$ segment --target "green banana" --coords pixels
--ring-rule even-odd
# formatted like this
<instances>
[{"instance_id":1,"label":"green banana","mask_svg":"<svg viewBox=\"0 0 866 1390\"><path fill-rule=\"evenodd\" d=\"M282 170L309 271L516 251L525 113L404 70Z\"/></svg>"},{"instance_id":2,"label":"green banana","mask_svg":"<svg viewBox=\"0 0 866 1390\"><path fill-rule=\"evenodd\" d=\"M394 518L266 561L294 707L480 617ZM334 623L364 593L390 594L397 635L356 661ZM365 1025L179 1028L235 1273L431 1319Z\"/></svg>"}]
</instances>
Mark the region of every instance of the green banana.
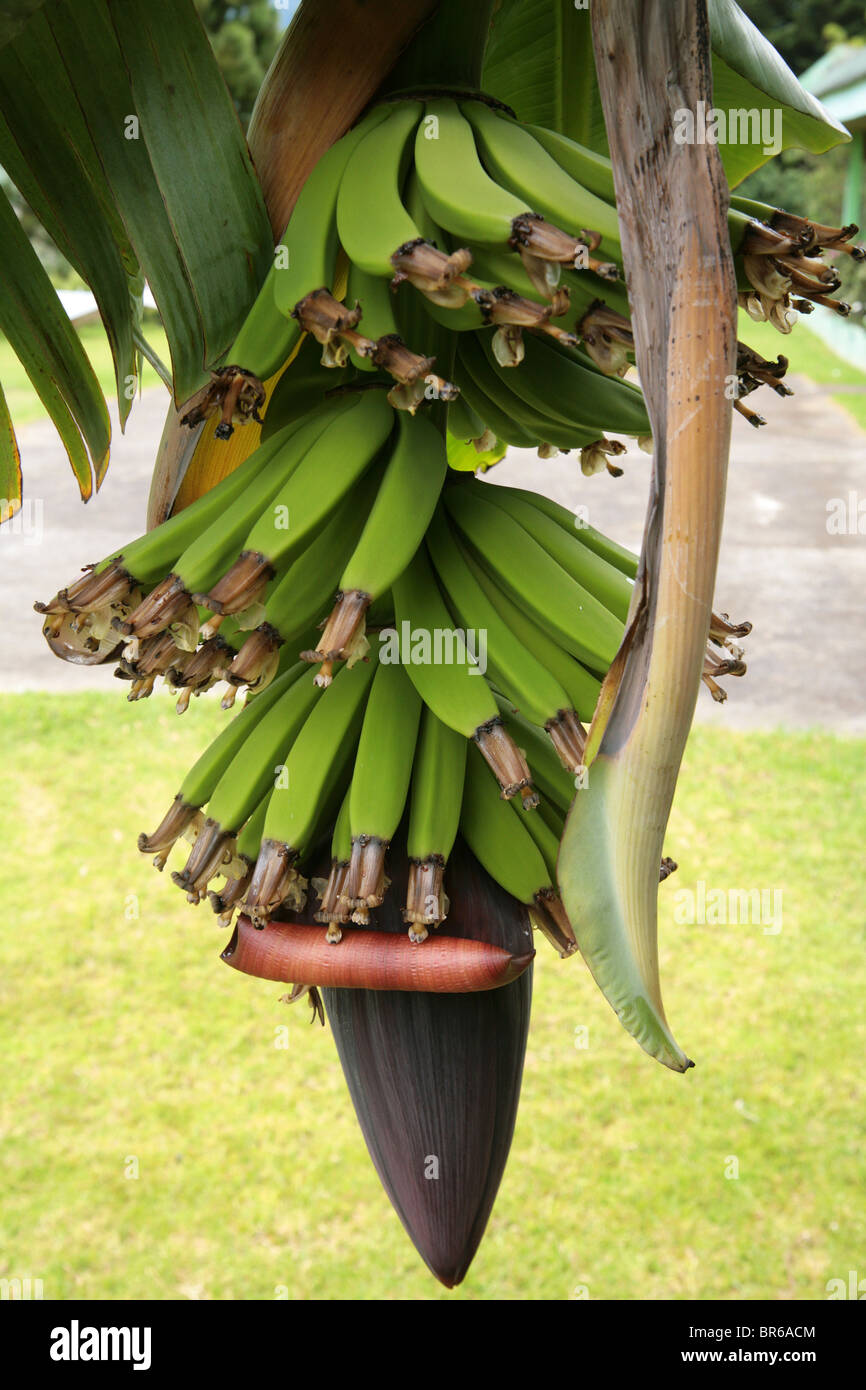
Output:
<instances>
[{"instance_id":1,"label":"green banana","mask_svg":"<svg viewBox=\"0 0 866 1390\"><path fill-rule=\"evenodd\" d=\"M401 411L397 413L396 437L380 486L358 542L341 573L338 600L326 624L319 644L306 658L323 663L319 678L325 684L330 678L334 662L349 655L362 637L365 615L370 603L386 592L404 570L421 544L449 467L443 436L428 419Z\"/></svg>"},{"instance_id":2,"label":"green banana","mask_svg":"<svg viewBox=\"0 0 866 1390\"><path fill-rule=\"evenodd\" d=\"M511 238L513 221L530 210L528 205L508 192L488 176L480 161L472 128L452 99L445 98L426 102L424 116L415 136L415 169L423 200L433 221L457 238L505 246Z\"/></svg>"},{"instance_id":3,"label":"green banana","mask_svg":"<svg viewBox=\"0 0 866 1390\"><path fill-rule=\"evenodd\" d=\"M544 341L537 335L526 334L524 338L524 357L518 367L504 368L497 362L492 349L492 340L479 339L493 373L532 409L558 423L559 432L575 430L587 435L587 443L597 439L604 431L639 436L650 434L650 425L640 390L620 378L601 373L587 355L551 342Z\"/></svg>"},{"instance_id":4,"label":"green banana","mask_svg":"<svg viewBox=\"0 0 866 1390\"><path fill-rule=\"evenodd\" d=\"M365 272L352 261L349 267L347 289L345 301L348 306L360 305L362 315L360 329L365 338L373 340L399 333L395 312L395 297L388 280ZM356 368L373 373L379 369L369 356L362 356L354 346L349 353Z\"/></svg>"},{"instance_id":5,"label":"green banana","mask_svg":"<svg viewBox=\"0 0 866 1390\"><path fill-rule=\"evenodd\" d=\"M537 448L543 441L531 430L516 422L512 415L492 399L477 382L468 363L458 347L456 362L456 375L461 397L479 416L498 438L507 444L520 448Z\"/></svg>"},{"instance_id":6,"label":"green banana","mask_svg":"<svg viewBox=\"0 0 866 1390\"><path fill-rule=\"evenodd\" d=\"M396 104L387 109L385 117L353 150L340 183L337 205L337 221L340 242L350 260L368 275L390 277L393 273L390 256L402 245L418 238L419 234L401 199L401 189L411 154L411 139L422 113L420 102L409 101Z\"/></svg>"},{"instance_id":7,"label":"green banana","mask_svg":"<svg viewBox=\"0 0 866 1390\"><path fill-rule=\"evenodd\" d=\"M484 163L498 181L530 207L574 235L589 228L601 236L600 248L608 256L622 260L616 207L597 197L567 174L560 166L518 122L478 101L463 101L460 108L471 123Z\"/></svg>"},{"instance_id":8,"label":"green banana","mask_svg":"<svg viewBox=\"0 0 866 1390\"><path fill-rule=\"evenodd\" d=\"M609 564L581 542L575 529L569 532L510 488L474 483L469 484L481 497L504 510L526 530L568 574L596 597L624 624L627 618L633 587L621 571Z\"/></svg>"},{"instance_id":9,"label":"green banana","mask_svg":"<svg viewBox=\"0 0 866 1390\"><path fill-rule=\"evenodd\" d=\"M285 568L302 550L352 485L363 475L385 443L394 423L394 413L380 392L366 392L327 416L324 428L320 417L307 428L317 427L315 441L269 499L269 504L248 531L236 562L200 601L217 614L236 612L247 608L274 570Z\"/></svg>"},{"instance_id":10,"label":"green banana","mask_svg":"<svg viewBox=\"0 0 866 1390\"><path fill-rule=\"evenodd\" d=\"M473 853L490 875L516 899L530 907L534 920L563 958L572 954L578 948L555 885L555 880L522 817L500 799L495 784L475 747L470 747L468 753L460 830Z\"/></svg>"},{"instance_id":11,"label":"green banana","mask_svg":"<svg viewBox=\"0 0 866 1390\"><path fill-rule=\"evenodd\" d=\"M419 943L427 937L427 926L436 926L447 916L448 906L444 890L444 870L458 831L465 776L467 740L442 722L429 707L424 706L412 775L407 845L409 872L404 919L409 925L410 938Z\"/></svg>"},{"instance_id":12,"label":"green banana","mask_svg":"<svg viewBox=\"0 0 866 1390\"><path fill-rule=\"evenodd\" d=\"M520 707L531 721L546 728L564 765L574 772L583 765L584 734L565 690L554 677L516 637L477 581L466 561L441 507L430 525L427 541L429 551L456 617L469 629L486 632L491 680Z\"/></svg>"},{"instance_id":13,"label":"green banana","mask_svg":"<svg viewBox=\"0 0 866 1390\"><path fill-rule=\"evenodd\" d=\"M612 566L632 580L636 576L639 556L585 523L566 507L544 495L521 489L509 489L513 496L518 497L558 523L570 535L575 535L580 542Z\"/></svg>"},{"instance_id":14,"label":"green banana","mask_svg":"<svg viewBox=\"0 0 866 1390\"><path fill-rule=\"evenodd\" d=\"M321 362L321 346L312 334L307 334L298 348L297 355L276 383L269 401L261 434L262 442L266 442L276 430L298 422L315 411L329 408L338 397L330 394L358 379L357 373L351 364L324 369Z\"/></svg>"},{"instance_id":15,"label":"green banana","mask_svg":"<svg viewBox=\"0 0 866 1390\"><path fill-rule=\"evenodd\" d=\"M448 431L452 436L463 442L472 442L483 437L488 430L487 426L481 415L460 395L448 405L447 425Z\"/></svg>"},{"instance_id":16,"label":"green banana","mask_svg":"<svg viewBox=\"0 0 866 1390\"><path fill-rule=\"evenodd\" d=\"M200 901L211 879L221 871L221 865L232 857L230 848L238 831L253 812L269 788L280 787L288 753L321 693L308 677L299 677L267 712L237 751L220 778L208 803L206 816L184 869L171 875L173 882L186 891L191 901Z\"/></svg>"},{"instance_id":17,"label":"green banana","mask_svg":"<svg viewBox=\"0 0 866 1390\"><path fill-rule=\"evenodd\" d=\"M287 252L287 267L277 271L274 287L275 305L287 317L301 298L314 289L333 286L338 242L338 205L343 182L358 150L385 121L389 114L386 108L376 107L322 156L304 185L280 244Z\"/></svg>"},{"instance_id":18,"label":"green banana","mask_svg":"<svg viewBox=\"0 0 866 1390\"><path fill-rule=\"evenodd\" d=\"M503 721L533 769L533 775L544 800L551 802L563 815L568 811L582 777L572 777L562 766L549 740L542 729L527 720L515 710L511 703L502 696L497 696L497 702Z\"/></svg>"},{"instance_id":19,"label":"green banana","mask_svg":"<svg viewBox=\"0 0 866 1390\"><path fill-rule=\"evenodd\" d=\"M245 641L228 672L228 679L238 684L258 682L266 678L281 644L291 645L312 628L311 642L318 642L317 624L326 616L338 586L340 573L360 536L383 475L383 469L376 464L349 490L320 531L271 588L264 605L263 622Z\"/></svg>"},{"instance_id":20,"label":"green banana","mask_svg":"<svg viewBox=\"0 0 866 1390\"><path fill-rule=\"evenodd\" d=\"M568 176L603 201L615 208L615 194L611 160L607 157L590 149L560 133L538 125L529 125L524 128Z\"/></svg>"},{"instance_id":21,"label":"green banana","mask_svg":"<svg viewBox=\"0 0 866 1390\"><path fill-rule=\"evenodd\" d=\"M365 926L369 920L369 909L381 905L385 891L385 855L403 813L409 786L421 712L421 700L401 664L380 662L371 687L365 711L350 788L351 862L344 888L344 895L352 909L352 921Z\"/></svg>"},{"instance_id":22,"label":"green banana","mask_svg":"<svg viewBox=\"0 0 866 1390\"><path fill-rule=\"evenodd\" d=\"M398 636L395 631L392 641L422 699L447 726L475 741L494 772L507 799L520 791L525 806L537 805L528 766L503 730L495 699L462 634L456 632L438 587L426 550L421 549L393 585Z\"/></svg>"},{"instance_id":23,"label":"green banana","mask_svg":"<svg viewBox=\"0 0 866 1390\"><path fill-rule=\"evenodd\" d=\"M503 510L487 504L471 488L455 486L447 490L445 496L448 508L461 530L494 574L500 587L539 622L566 649L595 670L607 671L617 651L623 635L623 626L595 596L565 573L553 558Z\"/></svg>"},{"instance_id":24,"label":"green banana","mask_svg":"<svg viewBox=\"0 0 866 1390\"><path fill-rule=\"evenodd\" d=\"M516 253L482 245L470 245L473 277L489 284L506 286L525 298L543 304L547 299L527 273L520 256ZM597 279L588 279L587 272L572 270L562 267L558 286L569 290L569 306L572 322L600 300L625 317L629 317L630 311L627 294L623 286L618 283L600 285Z\"/></svg>"},{"instance_id":25,"label":"green banana","mask_svg":"<svg viewBox=\"0 0 866 1390\"><path fill-rule=\"evenodd\" d=\"M333 288L337 250L336 211L337 195L344 170L355 148L384 118L385 112L380 106L372 111L321 157L304 184L282 238L275 249L274 262L245 321L227 355L226 361L240 366L265 381L282 367L298 342L301 330L298 322L290 316L293 308L308 292L322 287Z\"/></svg>"},{"instance_id":26,"label":"green banana","mask_svg":"<svg viewBox=\"0 0 866 1390\"><path fill-rule=\"evenodd\" d=\"M567 422L533 406L526 398L526 392L513 389L512 382L523 369L523 365L507 369L499 368L492 354L492 334L463 334L458 345L458 384L463 391L464 381L461 368L470 374L477 385L506 418L510 417L539 444L548 444L567 451L574 448L582 448L598 439L598 430Z\"/></svg>"},{"instance_id":27,"label":"green banana","mask_svg":"<svg viewBox=\"0 0 866 1390\"><path fill-rule=\"evenodd\" d=\"M322 805L345 772L354 749L376 663L374 659L340 671L329 688L324 691L294 741L285 763L284 775L271 795L261 848L245 903L254 921L261 924L283 901L293 901L301 885L296 863L313 844Z\"/></svg>"},{"instance_id":28,"label":"green banana","mask_svg":"<svg viewBox=\"0 0 866 1390\"><path fill-rule=\"evenodd\" d=\"M570 703L583 721L587 723L591 720L602 684L578 660L567 652L500 588L490 574L471 552L461 544L462 554L478 583L518 639L559 682L568 694Z\"/></svg>"},{"instance_id":29,"label":"green banana","mask_svg":"<svg viewBox=\"0 0 866 1390\"><path fill-rule=\"evenodd\" d=\"M270 686L267 692L251 700L209 745L186 775L171 807L158 828L150 835L143 833L137 838L140 852L156 855L155 864L161 870L174 843L194 819L196 811L207 803L224 771L264 716L306 670L304 663L297 663Z\"/></svg>"}]
</instances>

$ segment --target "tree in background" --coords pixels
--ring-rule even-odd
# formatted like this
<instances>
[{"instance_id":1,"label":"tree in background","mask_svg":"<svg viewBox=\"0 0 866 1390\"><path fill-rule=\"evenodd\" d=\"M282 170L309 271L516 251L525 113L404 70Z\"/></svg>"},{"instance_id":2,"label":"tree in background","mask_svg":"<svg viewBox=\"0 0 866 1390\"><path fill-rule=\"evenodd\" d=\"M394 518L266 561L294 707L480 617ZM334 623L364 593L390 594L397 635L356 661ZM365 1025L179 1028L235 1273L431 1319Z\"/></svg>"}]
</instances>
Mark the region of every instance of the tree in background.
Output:
<instances>
[{"instance_id":1,"label":"tree in background","mask_svg":"<svg viewBox=\"0 0 866 1390\"><path fill-rule=\"evenodd\" d=\"M802 73L833 44L841 41L862 42L866 36L866 6L862 0L801 0L793 7L789 0L746 0L743 7L751 19L781 54L797 76Z\"/></svg>"},{"instance_id":2,"label":"tree in background","mask_svg":"<svg viewBox=\"0 0 866 1390\"><path fill-rule=\"evenodd\" d=\"M196 8L208 33L217 62L231 94L244 128L248 125L255 100L267 70L277 50L280 36L280 15L270 0L256 0L247 4L232 4L224 0L195 0Z\"/></svg>"}]
</instances>

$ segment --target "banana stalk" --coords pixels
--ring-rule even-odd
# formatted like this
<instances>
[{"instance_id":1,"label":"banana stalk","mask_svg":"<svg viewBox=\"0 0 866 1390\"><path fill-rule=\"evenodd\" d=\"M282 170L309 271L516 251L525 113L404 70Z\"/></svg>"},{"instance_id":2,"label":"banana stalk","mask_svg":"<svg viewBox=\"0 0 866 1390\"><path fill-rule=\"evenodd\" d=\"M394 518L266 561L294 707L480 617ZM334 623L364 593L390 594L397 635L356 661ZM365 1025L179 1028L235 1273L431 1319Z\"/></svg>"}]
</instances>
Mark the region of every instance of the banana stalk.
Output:
<instances>
[{"instance_id":1,"label":"banana stalk","mask_svg":"<svg viewBox=\"0 0 866 1390\"><path fill-rule=\"evenodd\" d=\"M722 526L731 415L724 388L735 367L736 286L726 222L727 188L718 152L712 145L675 145L672 113L712 99L706 0L593 0L592 17L594 48L611 151L639 370L655 441L654 468L641 557L625 638L601 691L587 746L588 786L578 793L567 822L557 866L563 899L587 964L626 1028L647 1052L677 1072L692 1066L668 1027L661 998L657 945L657 897L664 834L701 679Z\"/></svg>"}]
</instances>

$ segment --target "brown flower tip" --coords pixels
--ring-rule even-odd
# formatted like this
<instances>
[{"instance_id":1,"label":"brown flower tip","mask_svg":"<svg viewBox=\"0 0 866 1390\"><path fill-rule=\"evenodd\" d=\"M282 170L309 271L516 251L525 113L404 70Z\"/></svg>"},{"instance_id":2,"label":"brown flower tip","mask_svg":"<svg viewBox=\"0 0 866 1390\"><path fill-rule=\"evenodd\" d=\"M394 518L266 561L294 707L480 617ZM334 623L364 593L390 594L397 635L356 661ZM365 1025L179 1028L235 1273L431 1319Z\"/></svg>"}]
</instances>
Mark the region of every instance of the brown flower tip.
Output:
<instances>
[{"instance_id":1,"label":"brown flower tip","mask_svg":"<svg viewBox=\"0 0 866 1390\"><path fill-rule=\"evenodd\" d=\"M405 906L402 911L403 919L409 926L409 938L419 944L427 938L427 926L436 927L446 918L449 904L444 891L444 879L445 861L441 855L434 855L423 861L410 860Z\"/></svg>"},{"instance_id":2,"label":"brown flower tip","mask_svg":"<svg viewBox=\"0 0 866 1390\"><path fill-rule=\"evenodd\" d=\"M320 907L314 915L316 921L328 925L327 940L330 944L339 944L342 938L340 927L349 921L351 912L349 903L345 895L345 884L349 869L349 861L332 860L328 880L313 879L312 883L320 899Z\"/></svg>"},{"instance_id":3,"label":"brown flower tip","mask_svg":"<svg viewBox=\"0 0 866 1390\"><path fill-rule=\"evenodd\" d=\"M360 835L352 839L352 853L341 895L353 910L353 920L360 920L358 924L365 924L368 919L368 909L380 906L384 899L386 889L385 856L389 842L373 836Z\"/></svg>"},{"instance_id":4,"label":"brown flower tip","mask_svg":"<svg viewBox=\"0 0 866 1390\"><path fill-rule=\"evenodd\" d=\"M596 301L577 324L577 332L587 351L602 371L609 375L624 377L630 365L628 354L634 352L634 338L630 321L609 308L601 301Z\"/></svg>"},{"instance_id":5,"label":"brown flower tip","mask_svg":"<svg viewBox=\"0 0 866 1390\"><path fill-rule=\"evenodd\" d=\"M448 308L461 308L474 287L462 278L472 261L471 253L466 247L447 254L425 239L419 238L401 245L390 258L396 274L391 284L395 287L406 280L433 302Z\"/></svg>"},{"instance_id":6,"label":"brown flower tip","mask_svg":"<svg viewBox=\"0 0 866 1390\"><path fill-rule=\"evenodd\" d=\"M499 782L503 799L510 799L520 791L524 809L538 805L538 796L532 785L530 769L523 754L505 728L501 719L497 717L476 729L473 737L485 759Z\"/></svg>"},{"instance_id":7,"label":"brown flower tip","mask_svg":"<svg viewBox=\"0 0 866 1390\"><path fill-rule=\"evenodd\" d=\"M245 907L254 925L258 927L264 926L273 914L293 893L293 888L301 878L294 866L298 852L283 842L263 838L245 901Z\"/></svg>"},{"instance_id":8,"label":"brown flower tip","mask_svg":"<svg viewBox=\"0 0 866 1390\"><path fill-rule=\"evenodd\" d=\"M728 638L744 638L752 632L752 624L748 621L738 624L732 623L727 614L719 614L712 612L710 623L710 637L721 645L729 646Z\"/></svg>"},{"instance_id":9,"label":"brown flower tip","mask_svg":"<svg viewBox=\"0 0 866 1390\"><path fill-rule=\"evenodd\" d=\"M530 914L535 924L555 948L562 959L577 953L578 948L574 932L559 894L552 888L543 888L535 895L533 905L530 909Z\"/></svg>"},{"instance_id":10,"label":"brown flower tip","mask_svg":"<svg viewBox=\"0 0 866 1390\"><path fill-rule=\"evenodd\" d=\"M261 381L241 366L230 365L211 372L211 382L193 397L185 414L181 417L180 424L196 429L204 420L218 413L220 417L214 436L224 440L231 437L235 425L243 425L250 419L263 424L260 411L265 401L266 392Z\"/></svg>"},{"instance_id":11,"label":"brown flower tip","mask_svg":"<svg viewBox=\"0 0 866 1390\"><path fill-rule=\"evenodd\" d=\"M362 648L366 651L364 632L366 613L372 601L370 594L360 590L348 590L338 593L335 605L325 624L321 639L317 648L300 652L300 659L313 663L322 663L321 669L315 678L318 685L327 686L332 681L334 661L351 659Z\"/></svg>"},{"instance_id":12,"label":"brown flower tip","mask_svg":"<svg viewBox=\"0 0 866 1390\"><path fill-rule=\"evenodd\" d=\"M226 675L229 682L239 686L245 684L255 688L263 687L270 683L277 668L280 648L284 643L277 629L265 622L252 632L235 655Z\"/></svg>"},{"instance_id":13,"label":"brown flower tip","mask_svg":"<svg viewBox=\"0 0 866 1390\"><path fill-rule=\"evenodd\" d=\"M124 651L120 661L120 666L124 673L135 679L140 679L164 674L173 666L180 670L192 654L178 647L171 632L165 631L143 641L134 638ZM126 656L134 648L134 655Z\"/></svg>"},{"instance_id":14,"label":"brown flower tip","mask_svg":"<svg viewBox=\"0 0 866 1390\"><path fill-rule=\"evenodd\" d=\"M196 838L186 865L183 870L172 873L172 881L186 892L189 901L197 903L205 896L209 882L220 873L222 866L231 861L234 836L232 831L224 831L218 823L208 816L204 821Z\"/></svg>"},{"instance_id":15,"label":"brown flower tip","mask_svg":"<svg viewBox=\"0 0 866 1390\"><path fill-rule=\"evenodd\" d=\"M669 857L665 857L661 860L659 876L659 882L663 882L677 870L678 866L677 862Z\"/></svg>"},{"instance_id":16,"label":"brown flower tip","mask_svg":"<svg viewBox=\"0 0 866 1390\"><path fill-rule=\"evenodd\" d=\"M121 555L97 572L94 566L88 566L82 577L67 588L59 591L47 604L39 602L34 603L34 609L41 614L83 613L120 604L130 595L135 585L135 579L123 568Z\"/></svg>"},{"instance_id":17,"label":"brown flower tip","mask_svg":"<svg viewBox=\"0 0 866 1390\"><path fill-rule=\"evenodd\" d=\"M296 983L292 985L291 993L281 996L281 1001L292 1005L306 996L312 1010L310 1021L311 1026L318 1020L323 1028L325 1024L325 1019L323 1003L316 987L312 985Z\"/></svg>"},{"instance_id":18,"label":"brown flower tip","mask_svg":"<svg viewBox=\"0 0 866 1390\"><path fill-rule=\"evenodd\" d=\"M346 365L351 339L345 335L353 333L361 319L361 309L357 302L353 309L337 300L328 289L323 287L312 291L298 301L291 312L304 331L311 334L323 347L322 364L328 367L342 367Z\"/></svg>"},{"instance_id":19,"label":"brown flower tip","mask_svg":"<svg viewBox=\"0 0 866 1390\"><path fill-rule=\"evenodd\" d=\"M170 574L156 586L125 620L115 619L113 624L117 630L128 636L135 636L141 639L152 637L162 632L173 622L181 618L190 606L190 597L178 575Z\"/></svg>"},{"instance_id":20,"label":"brown flower tip","mask_svg":"<svg viewBox=\"0 0 866 1390\"><path fill-rule=\"evenodd\" d=\"M143 853L156 855L154 862L157 868L161 871L173 846L191 824L196 816L198 808L190 805L178 794L157 829L149 835L143 832L138 837L138 849Z\"/></svg>"},{"instance_id":21,"label":"brown flower tip","mask_svg":"<svg viewBox=\"0 0 866 1390\"><path fill-rule=\"evenodd\" d=\"M207 895L214 912L218 917L218 924L221 928L230 926L237 905L242 901L251 881L253 865L245 856L240 856L241 863L245 865L245 872L237 877L229 877L219 893L212 890Z\"/></svg>"},{"instance_id":22,"label":"brown flower tip","mask_svg":"<svg viewBox=\"0 0 866 1390\"><path fill-rule=\"evenodd\" d=\"M573 708L559 711L554 719L549 720L545 726L562 764L566 769L575 774L583 769L586 740L586 732Z\"/></svg>"},{"instance_id":23,"label":"brown flower tip","mask_svg":"<svg viewBox=\"0 0 866 1390\"><path fill-rule=\"evenodd\" d=\"M614 477L622 476L623 470L609 462L609 457L617 457L626 452L625 445L620 442L602 438L580 449L580 464L582 473L586 476L593 476L605 468Z\"/></svg>"},{"instance_id":24,"label":"brown flower tip","mask_svg":"<svg viewBox=\"0 0 866 1390\"><path fill-rule=\"evenodd\" d=\"M217 681L226 677L231 662L235 655L235 649L218 635L208 639L193 653L187 655L183 665L172 666L166 673L167 680L174 688L198 691L209 688Z\"/></svg>"},{"instance_id":25,"label":"brown flower tip","mask_svg":"<svg viewBox=\"0 0 866 1390\"><path fill-rule=\"evenodd\" d=\"M262 596L265 588L274 571L270 561L262 553L254 551L244 551L225 574L217 582L209 594L193 594L193 600L196 604L223 616L244 611Z\"/></svg>"},{"instance_id":26,"label":"brown flower tip","mask_svg":"<svg viewBox=\"0 0 866 1390\"><path fill-rule=\"evenodd\" d=\"M422 357L410 350L398 333L382 335L376 342L376 349L372 357L374 364L388 372L399 384L407 385L414 383L428 374L435 363L435 357Z\"/></svg>"}]
</instances>

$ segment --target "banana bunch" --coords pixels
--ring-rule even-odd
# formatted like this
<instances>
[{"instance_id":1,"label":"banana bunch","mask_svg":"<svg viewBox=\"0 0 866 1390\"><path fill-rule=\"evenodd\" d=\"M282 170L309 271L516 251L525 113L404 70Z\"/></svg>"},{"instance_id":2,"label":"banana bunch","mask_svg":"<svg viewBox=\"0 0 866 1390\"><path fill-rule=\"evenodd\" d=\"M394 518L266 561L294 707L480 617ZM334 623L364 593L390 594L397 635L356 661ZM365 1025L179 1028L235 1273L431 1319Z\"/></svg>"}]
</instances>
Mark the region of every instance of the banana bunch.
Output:
<instances>
[{"instance_id":1,"label":"banana bunch","mask_svg":"<svg viewBox=\"0 0 866 1390\"><path fill-rule=\"evenodd\" d=\"M566 814L585 775L586 730L628 622L638 558L535 493L479 481L472 466L497 461L508 443L551 453L577 448L585 474L608 468L625 446L608 433L648 442L649 425L640 388L625 379L633 353L610 163L559 135L522 126L493 104L440 97L380 103L322 158L302 191L270 272L223 367L183 417L191 427L215 416L218 439L266 410L259 445L218 485L157 528L108 556L38 608L51 649L69 661L115 661L132 700L148 696L161 675L185 708L191 697L223 681L225 709L245 690L245 705L189 771L161 825L138 841L160 870L187 845L170 876L193 905L208 898L222 925L240 911L257 927L309 910L335 947L352 927L367 928L389 889L390 854L405 856L403 918L417 946L448 916L447 864L458 836L564 957L577 948L557 887L556 860ZM803 301L831 292L819 247L852 253L849 228L836 231L735 201L728 219L744 295L780 328ZM738 640L750 630L714 613L703 676L715 699L724 699L720 678L745 672ZM783 394L784 358L770 364L741 344L738 367L743 395L765 381Z\"/></svg>"}]
</instances>

